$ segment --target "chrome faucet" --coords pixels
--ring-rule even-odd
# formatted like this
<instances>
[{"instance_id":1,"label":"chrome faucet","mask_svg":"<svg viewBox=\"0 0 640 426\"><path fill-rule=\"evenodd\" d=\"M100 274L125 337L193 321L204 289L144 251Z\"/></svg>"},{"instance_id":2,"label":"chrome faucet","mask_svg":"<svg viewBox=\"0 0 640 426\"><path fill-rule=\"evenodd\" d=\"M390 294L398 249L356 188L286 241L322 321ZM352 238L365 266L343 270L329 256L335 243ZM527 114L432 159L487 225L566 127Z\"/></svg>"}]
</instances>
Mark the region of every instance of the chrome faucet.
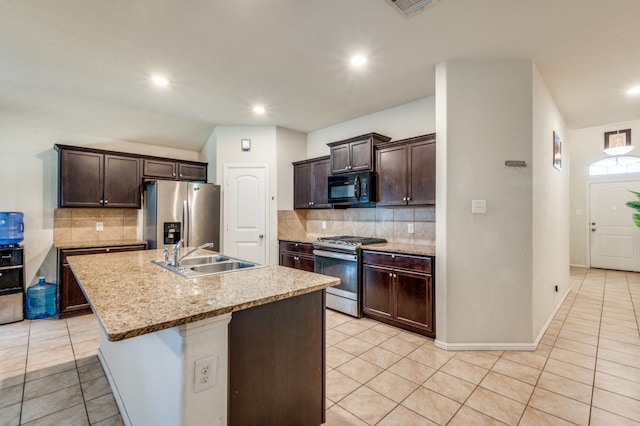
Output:
<instances>
[{"instance_id":1,"label":"chrome faucet","mask_svg":"<svg viewBox=\"0 0 640 426\"><path fill-rule=\"evenodd\" d=\"M173 267L179 266L179 260L182 260L182 258L178 259L179 249L180 247L184 245L184 240L180 239L174 246L172 249L172 253L171 266L175 266Z\"/></svg>"},{"instance_id":2,"label":"chrome faucet","mask_svg":"<svg viewBox=\"0 0 640 426\"><path fill-rule=\"evenodd\" d=\"M174 251L174 262L173 266L180 267L182 260L189 256L197 250L214 246L213 243L209 242L201 245L195 248L194 248L176 260L177 256L177 251Z\"/></svg>"}]
</instances>

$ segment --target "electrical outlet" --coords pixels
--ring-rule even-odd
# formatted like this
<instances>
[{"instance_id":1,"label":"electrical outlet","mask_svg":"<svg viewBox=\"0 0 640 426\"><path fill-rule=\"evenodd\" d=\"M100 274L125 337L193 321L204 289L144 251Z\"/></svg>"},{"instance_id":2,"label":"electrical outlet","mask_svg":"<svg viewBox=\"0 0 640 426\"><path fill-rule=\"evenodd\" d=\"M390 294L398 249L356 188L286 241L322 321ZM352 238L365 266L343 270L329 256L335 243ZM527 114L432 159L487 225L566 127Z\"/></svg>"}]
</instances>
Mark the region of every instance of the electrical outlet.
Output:
<instances>
[{"instance_id":1,"label":"electrical outlet","mask_svg":"<svg viewBox=\"0 0 640 426\"><path fill-rule=\"evenodd\" d=\"M96 231L103 231L104 227L103 226L103 222L96 222Z\"/></svg>"},{"instance_id":2,"label":"electrical outlet","mask_svg":"<svg viewBox=\"0 0 640 426\"><path fill-rule=\"evenodd\" d=\"M414 224L412 223L408 223L407 230L407 231L409 234L413 234L414 232Z\"/></svg>"},{"instance_id":3,"label":"electrical outlet","mask_svg":"<svg viewBox=\"0 0 640 426\"><path fill-rule=\"evenodd\" d=\"M213 388L215 385L215 378L216 362L215 358L212 356L195 361L194 373L194 392L198 393L207 389Z\"/></svg>"},{"instance_id":4,"label":"electrical outlet","mask_svg":"<svg viewBox=\"0 0 640 426\"><path fill-rule=\"evenodd\" d=\"M322 229L326 229L327 228L327 224L326 221L322 221L321 223Z\"/></svg>"}]
</instances>

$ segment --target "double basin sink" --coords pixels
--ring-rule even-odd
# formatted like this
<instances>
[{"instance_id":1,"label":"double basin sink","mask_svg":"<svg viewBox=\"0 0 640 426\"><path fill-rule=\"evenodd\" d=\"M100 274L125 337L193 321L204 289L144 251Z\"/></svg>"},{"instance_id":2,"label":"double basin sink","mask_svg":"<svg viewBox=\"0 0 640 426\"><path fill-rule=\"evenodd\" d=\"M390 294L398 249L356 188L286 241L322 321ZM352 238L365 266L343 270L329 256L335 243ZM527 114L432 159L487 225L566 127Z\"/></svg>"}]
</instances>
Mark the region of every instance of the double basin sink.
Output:
<instances>
[{"instance_id":1,"label":"double basin sink","mask_svg":"<svg viewBox=\"0 0 640 426\"><path fill-rule=\"evenodd\" d=\"M159 266L177 274L185 278L193 278L242 270L255 269L265 266L223 255L209 255L207 256L191 257L183 259L178 266L174 266L162 260L153 261L153 263Z\"/></svg>"}]
</instances>

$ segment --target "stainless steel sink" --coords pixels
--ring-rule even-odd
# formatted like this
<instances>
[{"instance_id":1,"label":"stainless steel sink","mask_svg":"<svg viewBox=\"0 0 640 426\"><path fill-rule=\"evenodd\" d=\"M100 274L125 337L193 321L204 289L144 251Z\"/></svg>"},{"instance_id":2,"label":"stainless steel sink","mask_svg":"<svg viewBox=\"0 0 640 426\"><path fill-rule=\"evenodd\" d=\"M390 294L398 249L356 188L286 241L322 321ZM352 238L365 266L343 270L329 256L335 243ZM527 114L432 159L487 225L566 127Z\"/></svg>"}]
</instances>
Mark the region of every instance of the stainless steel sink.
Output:
<instances>
[{"instance_id":1,"label":"stainless steel sink","mask_svg":"<svg viewBox=\"0 0 640 426\"><path fill-rule=\"evenodd\" d=\"M254 263L243 261L230 261L228 262L224 262L211 264L207 264L196 266L189 268L193 271L201 273L217 273L224 272L241 269L252 268L258 266Z\"/></svg>"},{"instance_id":2,"label":"stainless steel sink","mask_svg":"<svg viewBox=\"0 0 640 426\"><path fill-rule=\"evenodd\" d=\"M213 256L208 256L189 258L182 260L180 266L173 266L161 260L152 261L154 264L186 278L194 278L243 270L260 268L266 266L222 255L215 255Z\"/></svg>"},{"instance_id":3,"label":"stainless steel sink","mask_svg":"<svg viewBox=\"0 0 640 426\"><path fill-rule=\"evenodd\" d=\"M215 255L213 256L192 257L184 259L180 262L181 266L185 267L194 265L213 264L231 260L229 257L221 255Z\"/></svg>"}]
</instances>

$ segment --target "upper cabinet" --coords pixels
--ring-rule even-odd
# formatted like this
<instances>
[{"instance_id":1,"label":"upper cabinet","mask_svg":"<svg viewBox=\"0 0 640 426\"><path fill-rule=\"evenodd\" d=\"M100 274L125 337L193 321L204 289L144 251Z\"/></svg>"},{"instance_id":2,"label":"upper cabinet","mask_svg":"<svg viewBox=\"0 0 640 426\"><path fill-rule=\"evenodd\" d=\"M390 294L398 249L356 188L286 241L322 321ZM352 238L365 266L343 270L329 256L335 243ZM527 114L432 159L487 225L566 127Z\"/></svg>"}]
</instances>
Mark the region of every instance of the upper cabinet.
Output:
<instances>
[{"instance_id":1,"label":"upper cabinet","mask_svg":"<svg viewBox=\"0 0 640 426\"><path fill-rule=\"evenodd\" d=\"M407 139L376 145L376 162L378 197L377 206L430 205L435 204L435 167L436 147L435 133Z\"/></svg>"},{"instance_id":2,"label":"upper cabinet","mask_svg":"<svg viewBox=\"0 0 640 426\"><path fill-rule=\"evenodd\" d=\"M374 154L373 149L377 144L390 141L389 137L375 133L371 133L327 144L330 148L331 172L333 174L343 173L374 169Z\"/></svg>"},{"instance_id":3,"label":"upper cabinet","mask_svg":"<svg viewBox=\"0 0 640 426\"><path fill-rule=\"evenodd\" d=\"M138 158L59 147L59 198L58 203L60 207L102 207L125 208L141 208L140 186L140 163Z\"/></svg>"},{"instance_id":4,"label":"upper cabinet","mask_svg":"<svg viewBox=\"0 0 640 426\"><path fill-rule=\"evenodd\" d=\"M207 163L202 163L184 162L146 158L143 161L143 177L148 178L160 178L206 182L207 178Z\"/></svg>"},{"instance_id":5,"label":"upper cabinet","mask_svg":"<svg viewBox=\"0 0 640 426\"><path fill-rule=\"evenodd\" d=\"M207 182L207 163L171 159L87 148L62 145L54 145L58 153L59 164L58 203L59 207L92 207L141 208L141 190L143 178L184 180Z\"/></svg>"},{"instance_id":6,"label":"upper cabinet","mask_svg":"<svg viewBox=\"0 0 640 426\"><path fill-rule=\"evenodd\" d=\"M328 188L327 183L331 170L330 159L329 155L293 163L294 169L294 209L309 209L330 208L333 206L328 203Z\"/></svg>"}]
</instances>

